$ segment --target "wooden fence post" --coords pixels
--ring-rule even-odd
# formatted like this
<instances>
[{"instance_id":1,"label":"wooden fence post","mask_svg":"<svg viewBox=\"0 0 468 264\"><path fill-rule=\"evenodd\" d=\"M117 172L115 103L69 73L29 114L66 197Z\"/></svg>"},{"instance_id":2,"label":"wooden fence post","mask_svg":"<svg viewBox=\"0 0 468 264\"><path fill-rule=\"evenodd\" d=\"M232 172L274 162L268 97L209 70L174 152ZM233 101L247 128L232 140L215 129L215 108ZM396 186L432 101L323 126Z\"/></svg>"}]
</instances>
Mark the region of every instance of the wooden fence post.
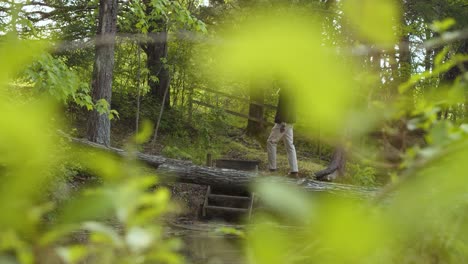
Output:
<instances>
[{"instance_id":1,"label":"wooden fence post","mask_svg":"<svg viewBox=\"0 0 468 264\"><path fill-rule=\"evenodd\" d=\"M206 160L206 166L208 167L212 167L212 157L211 153L207 153Z\"/></svg>"}]
</instances>

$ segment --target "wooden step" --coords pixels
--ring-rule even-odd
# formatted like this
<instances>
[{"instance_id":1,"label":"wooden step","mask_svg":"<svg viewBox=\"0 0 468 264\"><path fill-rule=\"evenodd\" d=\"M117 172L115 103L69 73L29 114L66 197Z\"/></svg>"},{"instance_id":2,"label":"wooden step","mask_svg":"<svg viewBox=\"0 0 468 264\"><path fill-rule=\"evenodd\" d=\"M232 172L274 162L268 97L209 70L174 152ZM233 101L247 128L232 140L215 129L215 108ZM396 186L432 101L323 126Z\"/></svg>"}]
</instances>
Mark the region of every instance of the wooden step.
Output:
<instances>
[{"instance_id":1,"label":"wooden step","mask_svg":"<svg viewBox=\"0 0 468 264\"><path fill-rule=\"evenodd\" d=\"M208 198L230 199L237 200L250 200L251 198L252 197L244 196L236 196L230 195L214 194L210 194L209 193Z\"/></svg>"},{"instance_id":2,"label":"wooden step","mask_svg":"<svg viewBox=\"0 0 468 264\"><path fill-rule=\"evenodd\" d=\"M234 208L228 207L216 206L209 205L205 206L205 209L208 209L222 211L236 212L241 213L245 213L249 212L249 209L243 208Z\"/></svg>"}]
</instances>

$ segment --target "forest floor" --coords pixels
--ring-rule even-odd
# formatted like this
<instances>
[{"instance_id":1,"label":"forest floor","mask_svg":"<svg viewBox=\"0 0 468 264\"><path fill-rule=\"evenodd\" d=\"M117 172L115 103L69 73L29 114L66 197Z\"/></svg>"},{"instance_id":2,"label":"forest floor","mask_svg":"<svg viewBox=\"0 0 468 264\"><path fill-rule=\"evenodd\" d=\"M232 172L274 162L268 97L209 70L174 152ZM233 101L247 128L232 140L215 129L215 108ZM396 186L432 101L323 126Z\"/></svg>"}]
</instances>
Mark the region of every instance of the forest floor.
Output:
<instances>
[{"instance_id":1,"label":"forest floor","mask_svg":"<svg viewBox=\"0 0 468 264\"><path fill-rule=\"evenodd\" d=\"M218 159L254 160L260 161L259 168L259 173L267 172L267 161L266 142L268 134L263 137L254 138L246 135L243 129L239 128L231 127L228 133L217 135L212 144L208 147L190 142L198 140L192 139L180 138L169 133L165 134L161 133L155 145L149 144L143 145L142 152L176 159L189 160L195 164L202 165L206 165L206 154L211 153L213 160ZM316 150L312 148L310 144L306 138L296 135L295 139L295 144L297 153L298 165L301 177L308 177L313 178L314 172L324 169L330 157L322 156L323 160L316 155ZM126 143L131 136L132 131L125 127L121 127L113 126L111 141L112 146L120 148ZM277 158L278 174L286 176L289 171L288 161L283 143L278 143Z\"/></svg>"},{"instance_id":2,"label":"forest floor","mask_svg":"<svg viewBox=\"0 0 468 264\"><path fill-rule=\"evenodd\" d=\"M169 134L161 134L159 138L158 142L155 146L149 145L144 146L142 151L147 153L165 156L171 158L191 160L194 164L205 165L206 159L206 154L211 153L214 159L222 159L255 160L260 161L259 170L259 174L268 174L267 168L266 137L262 141L246 135L242 129L233 127L225 134L216 136L216 144L213 144L208 150L188 144L181 138L175 138ZM172 183L167 186L171 189L174 200L182 207L183 213L181 216L196 219L199 210L199 206L203 201L207 186L193 184L177 183ZM306 177L313 178L313 173L324 168L328 161L321 161L315 157L314 152L307 144L307 140L300 137L296 137L295 142L297 153L298 162L301 177ZM132 132L125 127L114 126L112 133L112 145L116 147L122 147L128 139ZM279 143L277 153L278 175L283 175L286 177L289 170L288 160L286 154L283 144Z\"/></svg>"}]
</instances>

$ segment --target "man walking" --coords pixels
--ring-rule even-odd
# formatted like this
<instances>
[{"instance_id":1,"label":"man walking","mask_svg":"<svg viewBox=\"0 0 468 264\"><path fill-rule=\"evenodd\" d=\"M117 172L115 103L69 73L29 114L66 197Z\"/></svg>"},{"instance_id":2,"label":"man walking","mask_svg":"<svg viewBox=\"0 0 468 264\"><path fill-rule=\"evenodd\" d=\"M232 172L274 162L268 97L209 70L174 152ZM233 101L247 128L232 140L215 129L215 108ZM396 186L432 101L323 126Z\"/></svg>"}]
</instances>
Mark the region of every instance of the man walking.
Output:
<instances>
[{"instance_id":1,"label":"man walking","mask_svg":"<svg viewBox=\"0 0 468 264\"><path fill-rule=\"evenodd\" d=\"M269 170L273 172L277 170L276 157L277 147L277 143L282 139L284 143L287 154L290 170L289 176L294 177L298 177L298 168L295 147L293 143L293 125L296 120L296 114L294 100L294 96L290 90L282 89L279 92L279 98L275 120L275 124L272 129L267 142L267 147Z\"/></svg>"}]
</instances>

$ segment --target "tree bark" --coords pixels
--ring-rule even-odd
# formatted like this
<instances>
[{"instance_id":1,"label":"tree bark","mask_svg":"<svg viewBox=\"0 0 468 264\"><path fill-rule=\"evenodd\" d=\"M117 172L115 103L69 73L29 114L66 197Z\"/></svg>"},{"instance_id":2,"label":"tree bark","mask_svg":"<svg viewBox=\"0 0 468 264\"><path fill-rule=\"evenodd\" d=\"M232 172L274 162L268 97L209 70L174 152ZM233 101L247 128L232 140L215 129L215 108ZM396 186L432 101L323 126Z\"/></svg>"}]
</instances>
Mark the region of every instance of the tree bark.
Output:
<instances>
[{"instance_id":1,"label":"tree bark","mask_svg":"<svg viewBox=\"0 0 468 264\"><path fill-rule=\"evenodd\" d=\"M136 111L135 130L135 134L138 134L139 132L139 122L140 110L141 92L141 88L140 90L141 84L141 49L139 45L137 43L137 56L138 62L137 81L137 107Z\"/></svg>"},{"instance_id":2,"label":"tree bark","mask_svg":"<svg viewBox=\"0 0 468 264\"><path fill-rule=\"evenodd\" d=\"M101 99L105 99L109 104L109 108L110 106L112 94L112 85L114 62L114 51L116 30L117 12L117 0L100 0L99 13L99 21L97 33L97 38L104 40L97 43L95 50L95 59L92 82L92 94L93 102L96 102ZM87 136L90 141L110 146L110 121L107 113L101 114L94 110L90 114L88 120Z\"/></svg>"},{"instance_id":3,"label":"tree bark","mask_svg":"<svg viewBox=\"0 0 468 264\"><path fill-rule=\"evenodd\" d=\"M167 41L168 33L166 27L166 22L162 20L158 20L158 26L152 29L153 33L159 33L155 40L148 42L144 48L144 50L147 56L147 68L148 68L150 77L148 81L150 88L150 94L154 99L161 104L162 104L164 100L165 108L170 108L170 90L166 94L166 99L163 100L165 92L170 87L170 79L169 70L165 62L167 59L168 48Z\"/></svg>"},{"instance_id":4,"label":"tree bark","mask_svg":"<svg viewBox=\"0 0 468 264\"><path fill-rule=\"evenodd\" d=\"M426 49L425 52L424 62L425 70L426 71L428 72L432 70L433 67L432 62L434 60L432 60L434 52L434 50L430 49ZM427 41L431 39L431 30L428 28L426 28L425 31L425 41Z\"/></svg>"},{"instance_id":5,"label":"tree bark","mask_svg":"<svg viewBox=\"0 0 468 264\"><path fill-rule=\"evenodd\" d=\"M411 73L411 55L410 51L409 34L407 33L401 37L399 45L399 76L398 85L399 85L405 82L410 79Z\"/></svg>"},{"instance_id":6,"label":"tree bark","mask_svg":"<svg viewBox=\"0 0 468 264\"><path fill-rule=\"evenodd\" d=\"M175 181L205 185L209 185L216 188L234 190L246 190L250 189L252 185L260 181L270 180L269 181L296 185L296 181L285 177L279 177L273 176L267 177L261 177L253 172L242 171L201 166L195 165L190 162L166 158L161 156L151 155L138 152L134 153L129 153L121 149L113 148L94 143L84 139L74 138L64 135L73 142L81 146L95 150L101 150L105 152L115 154L121 157L128 158L134 157L150 167L154 168L156 174L166 181ZM325 182L311 180L307 180L299 186L309 192L319 192L330 193L360 197L372 197L376 194L377 190L372 188Z\"/></svg>"}]
</instances>

